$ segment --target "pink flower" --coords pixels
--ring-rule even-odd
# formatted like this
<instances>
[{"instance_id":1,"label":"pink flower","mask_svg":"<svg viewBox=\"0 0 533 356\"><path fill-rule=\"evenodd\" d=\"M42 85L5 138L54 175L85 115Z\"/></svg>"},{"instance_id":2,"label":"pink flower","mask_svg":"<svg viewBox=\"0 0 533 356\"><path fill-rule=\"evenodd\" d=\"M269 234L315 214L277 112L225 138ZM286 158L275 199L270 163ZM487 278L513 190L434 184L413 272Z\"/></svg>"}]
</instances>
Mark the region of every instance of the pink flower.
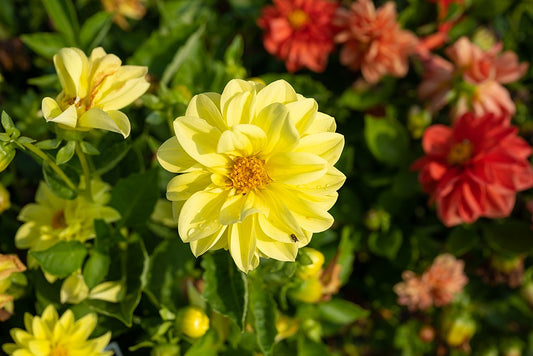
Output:
<instances>
[{"instance_id":1,"label":"pink flower","mask_svg":"<svg viewBox=\"0 0 533 356\"><path fill-rule=\"evenodd\" d=\"M326 67L328 57L334 47L334 39L335 29L332 22L338 3L326 0L274 0L274 6L268 6L263 9L261 17L258 21L258 25L265 30L263 38L265 48L270 53L285 61L288 72L294 72L304 67L316 72L322 72Z\"/></svg>"},{"instance_id":2,"label":"pink flower","mask_svg":"<svg viewBox=\"0 0 533 356\"><path fill-rule=\"evenodd\" d=\"M429 105L428 109L432 112L436 112L446 105L450 99L454 76L454 65L440 56L430 55L423 61L424 71L423 79L418 88L418 95L421 100L429 100Z\"/></svg>"},{"instance_id":3,"label":"pink flower","mask_svg":"<svg viewBox=\"0 0 533 356\"><path fill-rule=\"evenodd\" d=\"M335 37L335 41L343 44L340 54L340 62L353 70L360 70L365 80L372 84L380 80L382 76L389 74L396 77L402 77L406 75L408 68L408 56L414 52L418 40L411 32L401 29L396 19L396 11L394 2L388 2L377 10L371 0L358 0L351 5L350 9L339 8L334 23L342 29Z\"/></svg>"},{"instance_id":4,"label":"pink flower","mask_svg":"<svg viewBox=\"0 0 533 356\"><path fill-rule=\"evenodd\" d=\"M404 281L399 283L394 286L394 290L398 297L398 304L407 306L410 311L421 310L427 310L433 303L429 286L419 277L412 271L405 271L401 274Z\"/></svg>"},{"instance_id":5,"label":"pink flower","mask_svg":"<svg viewBox=\"0 0 533 356\"><path fill-rule=\"evenodd\" d=\"M472 223L480 217L501 218L509 216L514 205L517 192L533 187L533 169L527 158L531 155L531 148L524 139L517 136L517 129L491 114L478 118L469 113L458 118L452 127L441 125L433 125L424 132L422 143L426 156L419 159L412 165L412 169L420 170L419 179L423 190L430 195L429 203L436 202L438 216L447 227L465 223Z\"/></svg>"},{"instance_id":6,"label":"pink flower","mask_svg":"<svg viewBox=\"0 0 533 356\"><path fill-rule=\"evenodd\" d=\"M462 291L463 287L467 284L468 280L463 271L464 267L464 262L449 254L443 254L436 257L433 263L420 277L411 271L406 271L402 273L402 277L403 281L394 286L394 290L398 296L398 304L407 306L410 311L421 310L426 310L433 305L440 307L451 303L456 295Z\"/></svg>"},{"instance_id":7,"label":"pink flower","mask_svg":"<svg viewBox=\"0 0 533 356\"><path fill-rule=\"evenodd\" d=\"M437 257L430 268L423 274L422 278L431 288L431 292L433 299L433 303L437 306L443 306L451 303L456 295L461 292L464 286L468 283L468 278L463 274L464 264L463 260L457 260L453 255L447 254L442 254Z\"/></svg>"}]
</instances>

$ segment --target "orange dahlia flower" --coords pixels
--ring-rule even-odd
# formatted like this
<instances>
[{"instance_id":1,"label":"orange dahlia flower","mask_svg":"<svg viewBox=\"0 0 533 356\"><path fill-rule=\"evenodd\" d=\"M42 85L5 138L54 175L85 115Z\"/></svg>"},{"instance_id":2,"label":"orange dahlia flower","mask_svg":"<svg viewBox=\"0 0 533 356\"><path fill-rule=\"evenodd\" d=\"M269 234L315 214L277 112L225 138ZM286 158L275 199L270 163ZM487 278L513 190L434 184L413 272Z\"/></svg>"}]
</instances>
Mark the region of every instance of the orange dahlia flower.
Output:
<instances>
[{"instance_id":1,"label":"orange dahlia flower","mask_svg":"<svg viewBox=\"0 0 533 356\"><path fill-rule=\"evenodd\" d=\"M335 30L332 22L338 3L326 0L274 0L274 5L265 7L262 11L262 15L258 20L258 25L265 31L263 38L265 48L270 53L285 61L286 67L289 72L294 72L304 67L316 72L321 72L325 69L329 55L334 47L334 39Z\"/></svg>"},{"instance_id":2,"label":"orange dahlia flower","mask_svg":"<svg viewBox=\"0 0 533 356\"><path fill-rule=\"evenodd\" d=\"M394 2L388 2L376 10L372 0L358 0L351 5L350 9L338 8L334 24L342 29L335 37L335 41L343 44L340 54L340 62L353 70L360 70L365 80L372 84L380 80L382 76L389 74L396 77L402 77L406 75L408 68L408 56L414 52L417 42L416 36L410 32L401 29L396 19L397 15Z\"/></svg>"},{"instance_id":3,"label":"orange dahlia flower","mask_svg":"<svg viewBox=\"0 0 533 356\"><path fill-rule=\"evenodd\" d=\"M515 202L516 192L533 187L533 170L527 158L531 155L531 148L524 139L517 136L518 129L490 113L477 119L471 112L457 118L452 127L437 124L430 127L424 132L422 143L426 156L416 161L411 167L416 170L420 170L419 179L423 190L430 194L430 202L435 202L439 218L447 227L464 223L472 223L480 217L501 218L510 214Z\"/></svg>"},{"instance_id":4,"label":"orange dahlia flower","mask_svg":"<svg viewBox=\"0 0 533 356\"><path fill-rule=\"evenodd\" d=\"M398 297L398 304L407 306L410 311L421 310L426 310L432 306L433 302L430 290L430 286L426 284L424 280L411 271L403 271L402 276L403 281L394 286L394 290Z\"/></svg>"}]
</instances>

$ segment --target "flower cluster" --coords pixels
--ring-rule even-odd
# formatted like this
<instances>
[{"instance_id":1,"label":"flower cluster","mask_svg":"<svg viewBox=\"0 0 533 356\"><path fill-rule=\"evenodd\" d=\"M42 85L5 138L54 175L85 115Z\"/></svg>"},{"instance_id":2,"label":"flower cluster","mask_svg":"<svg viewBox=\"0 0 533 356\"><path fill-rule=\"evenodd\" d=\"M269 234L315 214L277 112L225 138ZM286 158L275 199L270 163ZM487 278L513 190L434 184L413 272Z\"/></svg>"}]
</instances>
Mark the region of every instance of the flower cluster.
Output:
<instances>
[{"instance_id":1,"label":"flower cluster","mask_svg":"<svg viewBox=\"0 0 533 356\"><path fill-rule=\"evenodd\" d=\"M174 122L175 137L170 138L159 148L157 156L163 168L178 175L168 183L167 198L173 202L180 237L185 242L189 242L194 255L198 256L212 249L228 248L238 267L245 273L259 265L259 257L268 257L284 261L294 261L299 247L309 244L313 233L327 230L334 221L328 211L337 199L337 190L344 184L345 176L333 166L339 158L344 144L344 136L334 132L337 125L332 117L318 111L317 101L297 94L287 82L280 80L265 86L252 81L231 80L221 94L208 93L195 96L191 101L184 116L178 117Z\"/></svg>"},{"instance_id":2,"label":"flower cluster","mask_svg":"<svg viewBox=\"0 0 533 356\"><path fill-rule=\"evenodd\" d=\"M451 303L456 295L462 291L463 287L467 284L468 280L463 271L464 266L464 262L449 254L443 254L436 257L432 265L420 276L411 271L406 271L401 275L404 281L399 283L394 286L394 290L398 296L398 304L407 306L411 311L418 310L426 310L433 305L440 307Z\"/></svg>"},{"instance_id":3,"label":"flower cluster","mask_svg":"<svg viewBox=\"0 0 533 356\"><path fill-rule=\"evenodd\" d=\"M355 71L360 70L365 80L371 83L376 83L385 75L404 77L408 69L408 58L414 51L418 41L415 35L401 28L398 22L394 2L388 2L377 10L371 0L357 0L348 8L339 7L336 2L325 0L296 0L282 1L274 1L274 6L267 6L257 24L265 30L264 45L268 52L285 61L288 72L293 72L304 67L316 72L323 72L327 63L327 58L334 48L334 42L343 46L340 52L340 63Z\"/></svg>"}]
</instances>

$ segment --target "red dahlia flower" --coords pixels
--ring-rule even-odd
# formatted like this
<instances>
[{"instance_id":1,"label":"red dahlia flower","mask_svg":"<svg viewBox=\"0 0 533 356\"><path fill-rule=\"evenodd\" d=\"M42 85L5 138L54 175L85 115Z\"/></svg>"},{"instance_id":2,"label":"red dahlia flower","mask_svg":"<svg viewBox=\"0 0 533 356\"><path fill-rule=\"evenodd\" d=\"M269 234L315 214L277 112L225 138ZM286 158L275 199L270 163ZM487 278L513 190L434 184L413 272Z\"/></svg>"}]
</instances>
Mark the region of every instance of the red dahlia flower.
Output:
<instances>
[{"instance_id":1,"label":"red dahlia flower","mask_svg":"<svg viewBox=\"0 0 533 356\"><path fill-rule=\"evenodd\" d=\"M286 67L289 72L294 72L304 67L316 72L322 72L326 67L328 57L334 47L333 39L335 32L332 22L338 3L326 0L274 0L274 6L267 6L262 11L262 15L257 24L265 30L263 39L266 50L286 62Z\"/></svg>"},{"instance_id":2,"label":"red dahlia flower","mask_svg":"<svg viewBox=\"0 0 533 356\"><path fill-rule=\"evenodd\" d=\"M472 223L480 217L499 218L509 216L515 202L516 192L533 187L533 169L527 159L531 153L531 148L524 139L517 136L517 129L491 114L478 118L469 113L457 118L452 128L442 125L434 125L425 130L422 143L426 156L416 161L411 167L416 170L420 170L419 179L423 190L430 194L430 202L436 202L438 216L447 227L463 223Z\"/></svg>"},{"instance_id":3,"label":"red dahlia flower","mask_svg":"<svg viewBox=\"0 0 533 356\"><path fill-rule=\"evenodd\" d=\"M414 52L418 40L410 31L402 30L396 19L397 15L394 2L388 2L377 10L371 0L358 0L352 4L350 9L338 9L335 24L343 29L335 36L336 42L344 44L340 54L340 62L353 70L361 70L364 79L370 83L376 83L383 76L387 74L397 77L403 77L408 71L408 56Z\"/></svg>"}]
</instances>

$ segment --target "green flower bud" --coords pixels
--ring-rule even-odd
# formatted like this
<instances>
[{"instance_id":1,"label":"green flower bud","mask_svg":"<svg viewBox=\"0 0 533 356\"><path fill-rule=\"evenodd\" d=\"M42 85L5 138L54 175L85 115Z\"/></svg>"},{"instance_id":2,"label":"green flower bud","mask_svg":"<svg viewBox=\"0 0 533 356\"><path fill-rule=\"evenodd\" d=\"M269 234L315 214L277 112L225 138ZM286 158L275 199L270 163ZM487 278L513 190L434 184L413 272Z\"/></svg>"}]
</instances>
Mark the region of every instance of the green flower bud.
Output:
<instances>
[{"instance_id":1,"label":"green flower bud","mask_svg":"<svg viewBox=\"0 0 533 356\"><path fill-rule=\"evenodd\" d=\"M302 259L306 260L311 263L300 263L297 268L296 273L297 278L304 279L309 279L318 276L323 265L325 260L324 255L319 251L313 248L305 247L300 250L300 254L304 257Z\"/></svg>"},{"instance_id":2,"label":"green flower bud","mask_svg":"<svg viewBox=\"0 0 533 356\"><path fill-rule=\"evenodd\" d=\"M176 328L186 335L192 338L199 338L205 334L209 328L209 324L210 322L209 318L202 309L194 306L189 306L180 310L178 313L176 320Z\"/></svg>"},{"instance_id":3,"label":"green flower bud","mask_svg":"<svg viewBox=\"0 0 533 356\"><path fill-rule=\"evenodd\" d=\"M0 143L0 172L1 172L6 169L11 162L15 156L15 150L13 146L12 145L1 142Z\"/></svg>"}]
</instances>

